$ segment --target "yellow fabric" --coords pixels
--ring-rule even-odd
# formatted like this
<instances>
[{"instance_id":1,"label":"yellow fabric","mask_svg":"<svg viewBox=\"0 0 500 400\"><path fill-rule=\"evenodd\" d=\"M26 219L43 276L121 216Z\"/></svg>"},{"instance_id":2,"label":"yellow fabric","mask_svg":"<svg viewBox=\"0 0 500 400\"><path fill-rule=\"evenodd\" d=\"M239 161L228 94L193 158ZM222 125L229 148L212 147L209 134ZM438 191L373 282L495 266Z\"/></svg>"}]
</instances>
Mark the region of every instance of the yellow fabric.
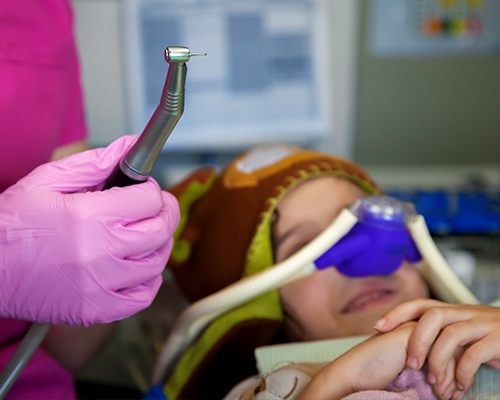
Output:
<instances>
[{"instance_id":1,"label":"yellow fabric","mask_svg":"<svg viewBox=\"0 0 500 400\"><path fill-rule=\"evenodd\" d=\"M204 331L202 335L184 354L171 377L164 386L164 391L169 400L177 399L179 394L194 370L200 363L221 337L228 333L231 328L243 321L254 319L266 319L280 321L282 320L282 312L279 302L279 297L278 292L274 290L263 295L225 314L215 321Z\"/></svg>"},{"instance_id":2,"label":"yellow fabric","mask_svg":"<svg viewBox=\"0 0 500 400\"><path fill-rule=\"evenodd\" d=\"M171 255L171 260L178 262L184 262L189 258L191 251L191 245L189 241L180 237L183 231L189 216L189 209L195 202L206 194L212 186L216 179L216 175L215 171L211 177L204 183L197 181L191 182L184 191L182 195L178 200L180 209L180 218L178 226L174 234L174 244Z\"/></svg>"}]
</instances>

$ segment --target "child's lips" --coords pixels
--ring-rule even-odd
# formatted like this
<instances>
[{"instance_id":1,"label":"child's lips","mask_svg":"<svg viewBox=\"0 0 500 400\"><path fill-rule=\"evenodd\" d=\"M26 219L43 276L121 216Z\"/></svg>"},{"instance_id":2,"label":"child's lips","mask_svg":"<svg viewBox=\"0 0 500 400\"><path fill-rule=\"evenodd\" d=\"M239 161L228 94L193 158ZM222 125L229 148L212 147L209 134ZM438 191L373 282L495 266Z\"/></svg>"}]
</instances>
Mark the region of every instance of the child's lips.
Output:
<instances>
[{"instance_id":1,"label":"child's lips","mask_svg":"<svg viewBox=\"0 0 500 400\"><path fill-rule=\"evenodd\" d=\"M361 288L356 295L351 298L343 308L341 312L345 314L360 312L379 305L384 304L393 299L396 291L389 287L377 285L368 285Z\"/></svg>"}]
</instances>

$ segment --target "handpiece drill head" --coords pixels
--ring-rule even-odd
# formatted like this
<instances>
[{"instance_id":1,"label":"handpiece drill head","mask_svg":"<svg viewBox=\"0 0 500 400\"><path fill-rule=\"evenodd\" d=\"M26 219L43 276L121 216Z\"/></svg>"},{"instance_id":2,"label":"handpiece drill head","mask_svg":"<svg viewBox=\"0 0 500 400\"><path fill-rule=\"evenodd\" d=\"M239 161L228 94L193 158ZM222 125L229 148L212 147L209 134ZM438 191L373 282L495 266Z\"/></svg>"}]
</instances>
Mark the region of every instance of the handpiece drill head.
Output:
<instances>
[{"instance_id":1,"label":"handpiece drill head","mask_svg":"<svg viewBox=\"0 0 500 400\"><path fill-rule=\"evenodd\" d=\"M191 52L187 47L177 46L170 46L165 49L165 60L169 63L173 63L188 62L191 57L196 56L206 56L208 53L199 53Z\"/></svg>"}]
</instances>

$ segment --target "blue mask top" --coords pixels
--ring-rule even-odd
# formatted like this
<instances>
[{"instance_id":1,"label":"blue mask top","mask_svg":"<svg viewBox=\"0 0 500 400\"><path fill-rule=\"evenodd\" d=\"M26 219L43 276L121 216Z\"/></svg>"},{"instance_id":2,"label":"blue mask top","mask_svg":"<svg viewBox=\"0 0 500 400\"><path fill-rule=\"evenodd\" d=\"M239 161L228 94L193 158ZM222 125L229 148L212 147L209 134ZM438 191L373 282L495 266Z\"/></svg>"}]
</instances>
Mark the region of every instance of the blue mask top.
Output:
<instances>
[{"instance_id":1,"label":"blue mask top","mask_svg":"<svg viewBox=\"0 0 500 400\"><path fill-rule=\"evenodd\" d=\"M413 262L419 261L421 257L406 227L406 223L417 215L413 205L387 196L371 196L359 200L349 209L357 217L358 221L348 233L321 256L313 262L319 270L334 266L343 274L352 277L360 277L392 274L401 266L404 259Z\"/></svg>"}]
</instances>

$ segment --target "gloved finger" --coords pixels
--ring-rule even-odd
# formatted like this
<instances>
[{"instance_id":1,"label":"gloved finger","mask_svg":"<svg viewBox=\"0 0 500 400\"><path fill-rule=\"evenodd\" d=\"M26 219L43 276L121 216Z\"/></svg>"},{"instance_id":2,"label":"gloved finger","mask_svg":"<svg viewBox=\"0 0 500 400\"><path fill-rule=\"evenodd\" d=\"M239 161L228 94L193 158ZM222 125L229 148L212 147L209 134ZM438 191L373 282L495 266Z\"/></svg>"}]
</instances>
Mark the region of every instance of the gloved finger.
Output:
<instances>
[{"instance_id":1,"label":"gloved finger","mask_svg":"<svg viewBox=\"0 0 500 400\"><path fill-rule=\"evenodd\" d=\"M120 256L132 260L139 260L144 258L164 246L172 237L173 231L175 228L174 222L175 216L171 217L172 211L164 207L156 217L145 219L125 225L119 227L114 234L120 244Z\"/></svg>"},{"instance_id":2,"label":"gloved finger","mask_svg":"<svg viewBox=\"0 0 500 400\"><path fill-rule=\"evenodd\" d=\"M156 277L161 275L165 267L173 245L173 241L171 238L161 247L150 254L140 259L124 259L118 261L113 271L106 272L100 270L100 281L103 286L113 291L123 292L147 282Z\"/></svg>"},{"instance_id":3,"label":"gloved finger","mask_svg":"<svg viewBox=\"0 0 500 400\"><path fill-rule=\"evenodd\" d=\"M160 213L163 208L163 199L159 185L153 178L149 178L146 182L125 187L116 187L100 192L75 193L67 196L71 196L72 201L76 203L73 209L82 218L95 218L104 219L108 224L119 225L125 225L145 219L156 217Z\"/></svg>"},{"instance_id":4,"label":"gloved finger","mask_svg":"<svg viewBox=\"0 0 500 400\"><path fill-rule=\"evenodd\" d=\"M22 180L33 187L47 188L57 192L66 193L80 192L97 186L104 182L109 176L122 157L135 142L138 136L136 135L127 135L119 138L106 147L84 151L59 160L44 164L37 168Z\"/></svg>"},{"instance_id":5,"label":"gloved finger","mask_svg":"<svg viewBox=\"0 0 500 400\"><path fill-rule=\"evenodd\" d=\"M142 283L134 287L128 288L120 291L120 296L128 300L136 310L133 314L123 315L120 319L125 318L142 310L150 306L157 294L161 286L164 278L160 275L158 275L148 281Z\"/></svg>"},{"instance_id":6,"label":"gloved finger","mask_svg":"<svg viewBox=\"0 0 500 400\"><path fill-rule=\"evenodd\" d=\"M180 207L178 201L175 196L168 192L162 191L161 193L163 201L164 213L167 218L170 229L169 235L173 235L179 223L180 217Z\"/></svg>"},{"instance_id":7,"label":"gloved finger","mask_svg":"<svg viewBox=\"0 0 500 400\"><path fill-rule=\"evenodd\" d=\"M135 260L141 259L145 257L164 246L173 235L179 220L179 207L176 198L169 193L161 191L161 197L163 201L163 206L156 217L144 219L124 225L123 224L113 225L109 235L115 239L112 244L115 256Z\"/></svg>"},{"instance_id":8,"label":"gloved finger","mask_svg":"<svg viewBox=\"0 0 500 400\"><path fill-rule=\"evenodd\" d=\"M119 291L119 293L124 296L133 301L142 303L147 306L151 303L154 297L158 291L163 281L162 275L157 275L149 280L141 283L136 286L127 288Z\"/></svg>"},{"instance_id":9,"label":"gloved finger","mask_svg":"<svg viewBox=\"0 0 500 400\"><path fill-rule=\"evenodd\" d=\"M162 276L158 275L133 287L126 288L118 291L108 293L107 308L101 312L98 316L92 318L93 324L98 323L109 323L113 321L121 320L131 316L141 311L150 305L158 292L163 280Z\"/></svg>"}]
</instances>

